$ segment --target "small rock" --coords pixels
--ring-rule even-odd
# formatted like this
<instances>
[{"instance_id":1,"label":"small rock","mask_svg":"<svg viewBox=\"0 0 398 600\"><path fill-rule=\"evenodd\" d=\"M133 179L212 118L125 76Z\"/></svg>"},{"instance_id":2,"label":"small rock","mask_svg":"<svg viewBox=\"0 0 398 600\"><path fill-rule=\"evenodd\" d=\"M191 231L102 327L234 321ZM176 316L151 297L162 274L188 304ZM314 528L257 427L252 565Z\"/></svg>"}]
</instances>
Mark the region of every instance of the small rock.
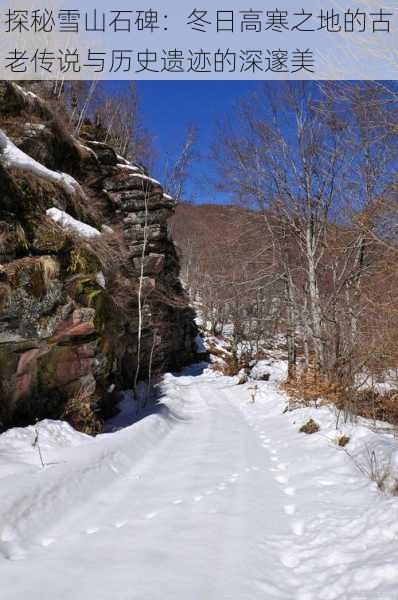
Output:
<instances>
[{"instance_id":1,"label":"small rock","mask_svg":"<svg viewBox=\"0 0 398 600\"><path fill-rule=\"evenodd\" d=\"M262 381L269 381L270 379L270 373L262 373L264 374L260 374L257 378L257 380Z\"/></svg>"}]
</instances>

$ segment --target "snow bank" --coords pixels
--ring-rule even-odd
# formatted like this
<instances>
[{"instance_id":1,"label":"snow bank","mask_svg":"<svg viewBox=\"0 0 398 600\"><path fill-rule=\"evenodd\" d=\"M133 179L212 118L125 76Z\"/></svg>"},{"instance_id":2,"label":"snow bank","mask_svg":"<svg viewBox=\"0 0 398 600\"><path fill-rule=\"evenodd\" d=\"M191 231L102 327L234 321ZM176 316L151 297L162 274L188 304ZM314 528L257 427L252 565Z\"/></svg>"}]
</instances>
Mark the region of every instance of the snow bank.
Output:
<instances>
[{"instance_id":1,"label":"snow bank","mask_svg":"<svg viewBox=\"0 0 398 600\"><path fill-rule=\"evenodd\" d=\"M252 379L259 380L264 380L266 377L271 375L270 368L270 362L266 360L262 360L257 362L251 370L250 375Z\"/></svg>"},{"instance_id":2,"label":"snow bank","mask_svg":"<svg viewBox=\"0 0 398 600\"><path fill-rule=\"evenodd\" d=\"M68 174L56 172L49 169L32 158L19 149L1 130L0 132L0 161L5 167L30 172L39 177L45 178L54 183L61 185L68 193L73 194L77 192L83 195L81 188L77 181Z\"/></svg>"},{"instance_id":3,"label":"snow bank","mask_svg":"<svg viewBox=\"0 0 398 600\"><path fill-rule=\"evenodd\" d=\"M0 480L15 474L33 472L41 468L41 462L38 448L34 444L37 434L44 461L50 463L57 460L57 451L74 447L90 442L92 438L76 431L67 422L44 420L35 425L23 428L14 428L0 435Z\"/></svg>"},{"instance_id":4,"label":"snow bank","mask_svg":"<svg viewBox=\"0 0 398 600\"><path fill-rule=\"evenodd\" d=\"M59 527L63 537L68 535L67 517L76 510L91 501L97 507L97 496L102 493L109 494L112 486L125 479L133 466L144 458L146 454L170 432L174 424L167 411L159 409L159 414L152 414L142 421L111 435L105 434L92 438L75 432L65 423L48 421L38 425L40 446L45 464L42 469L37 447L33 446L35 435L34 428L13 429L0 436L0 471L1 475L0 514L0 559L21 560L30 550L46 544L45 533Z\"/></svg>"},{"instance_id":5,"label":"snow bank","mask_svg":"<svg viewBox=\"0 0 398 600\"><path fill-rule=\"evenodd\" d=\"M54 207L46 211L47 216L51 218L55 222L59 224L62 228L73 231L83 237L87 238L91 238L100 236L101 234L97 229L91 226L80 221L75 219L67 213Z\"/></svg>"},{"instance_id":6,"label":"snow bank","mask_svg":"<svg viewBox=\"0 0 398 600\"><path fill-rule=\"evenodd\" d=\"M287 374L287 365L285 361L269 359L270 360L261 360L257 362L251 370L250 375L251 378L257 380L264 380L268 374L269 376L269 380L275 382L280 383L286 380Z\"/></svg>"},{"instance_id":7,"label":"snow bank","mask_svg":"<svg viewBox=\"0 0 398 600\"><path fill-rule=\"evenodd\" d=\"M40 443L43 448L66 448L80 445L92 439L91 437L75 430L69 424L65 422L46 419L38 423L34 426L30 426L22 428L14 428L5 432L4 434L0 435L0 450L4 451L23 452L30 451L31 446L37 432L39 433Z\"/></svg>"}]
</instances>

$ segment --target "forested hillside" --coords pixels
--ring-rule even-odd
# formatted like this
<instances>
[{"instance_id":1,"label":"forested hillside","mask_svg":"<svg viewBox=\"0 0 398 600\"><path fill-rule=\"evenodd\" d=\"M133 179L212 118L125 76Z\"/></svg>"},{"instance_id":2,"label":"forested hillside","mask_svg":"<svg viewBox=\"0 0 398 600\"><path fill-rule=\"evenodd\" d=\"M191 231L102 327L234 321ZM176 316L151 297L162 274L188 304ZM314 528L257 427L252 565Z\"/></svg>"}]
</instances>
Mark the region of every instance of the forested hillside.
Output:
<instances>
[{"instance_id":1,"label":"forested hillside","mask_svg":"<svg viewBox=\"0 0 398 600\"><path fill-rule=\"evenodd\" d=\"M359 84L334 84L319 87L317 95L305 86L287 87L276 97L269 93L266 85L238 106L233 117L220 128L213 155L218 174L217 187L234 198L232 205L181 205L173 219L173 229L181 255L183 277L192 299L198 301L205 321L212 332L219 335L227 324L232 326L234 353L243 344L248 362L263 343L272 343L274 334L282 334L286 342L291 392L305 399L328 397L347 414L363 414L397 422L398 326L398 232L397 147L398 116L394 91L384 86L363 82ZM235 360L237 369L245 363Z\"/></svg>"}]
</instances>

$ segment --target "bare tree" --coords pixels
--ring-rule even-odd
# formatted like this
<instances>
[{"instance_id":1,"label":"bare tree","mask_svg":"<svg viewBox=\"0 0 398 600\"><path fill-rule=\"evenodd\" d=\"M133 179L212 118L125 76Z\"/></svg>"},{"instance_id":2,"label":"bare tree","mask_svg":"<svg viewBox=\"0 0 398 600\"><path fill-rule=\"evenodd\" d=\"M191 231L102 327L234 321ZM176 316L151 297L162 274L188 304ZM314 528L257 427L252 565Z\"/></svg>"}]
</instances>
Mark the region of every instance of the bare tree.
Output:
<instances>
[{"instance_id":1,"label":"bare tree","mask_svg":"<svg viewBox=\"0 0 398 600\"><path fill-rule=\"evenodd\" d=\"M283 278L285 312L290 375L294 374L296 337L302 336L306 369L311 361L318 376L352 386L356 373L368 359L357 350L363 337L367 303L365 289L378 265L374 240L380 239L385 220L384 198L391 197L394 177L393 162L396 158L396 106L380 87L370 84L318 86L314 84L297 83L274 87L265 84L262 91L241 104L232 124L227 123L219 134L214 156L218 163L222 187L232 191L237 201L264 216L264 249L272 239L274 276Z\"/></svg>"},{"instance_id":2,"label":"bare tree","mask_svg":"<svg viewBox=\"0 0 398 600\"><path fill-rule=\"evenodd\" d=\"M165 188L168 194L169 194L178 202L185 198L186 184L190 176L190 172L193 162L196 158L196 153L195 148L198 136L198 131L196 126L192 124L188 127L184 141L175 161L170 165L166 165L165 184Z\"/></svg>"}]
</instances>

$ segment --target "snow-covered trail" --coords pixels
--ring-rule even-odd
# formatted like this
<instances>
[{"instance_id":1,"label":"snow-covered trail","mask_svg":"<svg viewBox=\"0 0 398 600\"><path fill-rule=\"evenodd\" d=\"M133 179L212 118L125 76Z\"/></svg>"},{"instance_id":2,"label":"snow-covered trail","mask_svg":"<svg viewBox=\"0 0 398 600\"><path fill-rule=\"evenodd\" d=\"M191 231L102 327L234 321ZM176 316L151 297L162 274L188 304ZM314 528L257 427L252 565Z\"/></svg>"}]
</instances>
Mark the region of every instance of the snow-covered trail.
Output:
<instances>
[{"instance_id":1,"label":"snow-covered trail","mask_svg":"<svg viewBox=\"0 0 398 600\"><path fill-rule=\"evenodd\" d=\"M269 600L322 600L379 598L394 600L398 597L397 544L397 507L357 474L347 457L320 437L299 435L294 415L282 415L285 399L273 381L261 383L256 405L247 404L249 393L246 386L235 386L233 380L206 372L199 376L165 377L163 411L123 430L59 450L51 456L53 464L43 471L31 466L17 482L17 471L0 480L0 490L9 491L8 501L2 494L0 506L0 572L0 600L38 599L45 600ZM382 521L388 507L389 520Z\"/></svg>"}]
</instances>

